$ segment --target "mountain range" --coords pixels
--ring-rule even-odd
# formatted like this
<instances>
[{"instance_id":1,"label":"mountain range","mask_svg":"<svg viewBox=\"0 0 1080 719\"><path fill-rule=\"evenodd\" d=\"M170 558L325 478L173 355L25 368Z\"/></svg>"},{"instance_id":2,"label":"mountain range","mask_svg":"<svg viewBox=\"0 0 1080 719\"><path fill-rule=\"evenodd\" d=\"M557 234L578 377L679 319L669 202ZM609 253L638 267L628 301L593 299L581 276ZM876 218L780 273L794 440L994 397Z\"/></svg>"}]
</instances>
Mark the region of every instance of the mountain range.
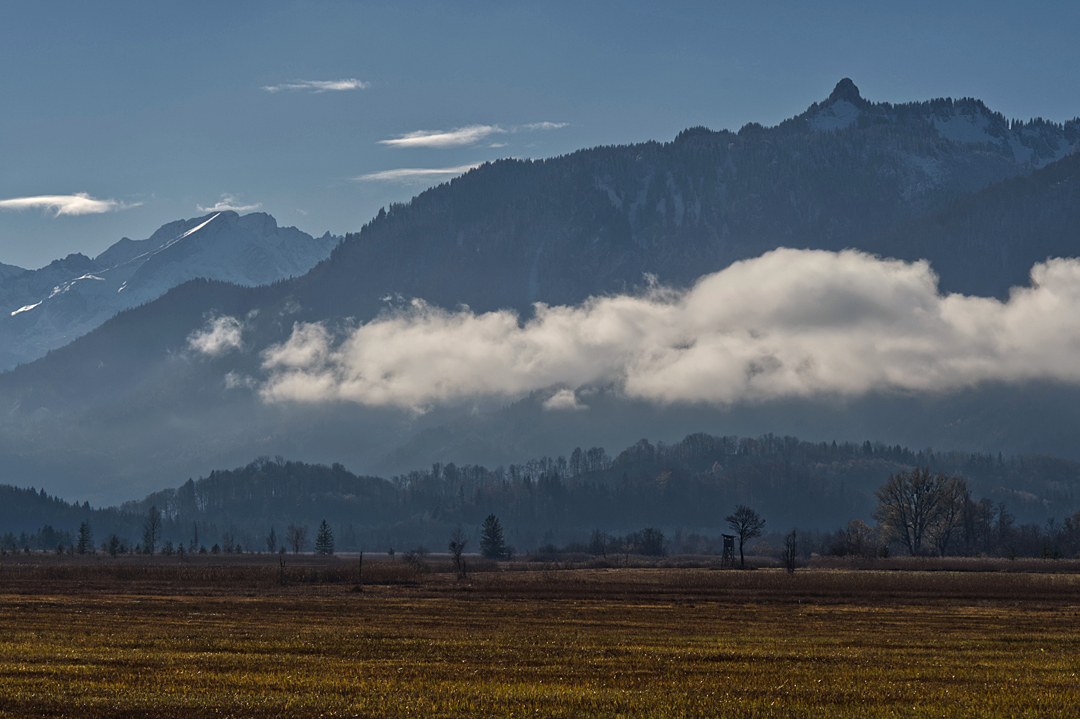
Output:
<instances>
[{"instance_id":1,"label":"mountain range","mask_svg":"<svg viewBox=\"0 0 1080 719\"><path fill-rule=\"evenodd\" d=\"M836 251L853 248L904 260L929 260L943 291L1005 299L1013 286L1027 284L1032 265L1053 256L1076 257L1080 251L1080 122L1010 121L973 99L894 104L865 101L851 80L842 80L827 99L773 128L750 123L737 132L691 127L669 142L593 148L546 160L505 160L489 163L381 212L356 234L318 240L332 252L303 276L250 288L257 280L211 274L212 260L191 261L197 277L146 303L146 297L73 342L0 376L0 453L12 483L44 482L70 496L112 500L264 454L396 471L434 461L509 462L560 450L572 431L578 442L625 446L643 435L672 440L694 431L750 435L774 431L811 439L868 439L987 452L1053 452L1078 458L1077 391L1054 382L1023 386L986 384L951 393L870 395L857 400L801 398L744 405L656 405L625 400L614 387L593 387L588 411L556 414L544 411L558 387L535 392L517 402L460 402L415 409L358 405L350 402L270 403L260 393L268 349L279 346L308 322L341 333L419 298L432 306L484 312L512 308L525 321L537 312L536 304L573 305L594 297L641 293L654 285L687 289L704 275L782 247ZM207 259L216 249L215 225L277 227L269 217L222 214L182 222L149 245L165 256L200 234ZM61 282L106 287L102 274L88 270L11 299L11 321L27 322L53 298L63 315ZM116 271L113 295L133 290L147 260L135 271ZM233 352L195 352L195 343L220 332ZM138 252L116 251L112 269ZM63 273L80 273L77 259Z\"/></svg>"},{"instance_id":2,"label":"mountain range","mask_svg":"<svg viewBox=\"0 0 1080 719\"><path fill-rule=\"evenodd\" d=\"M244 286L256 286L302 275L327 256L340 239L328 233L317 239L295 228L281 228L269 214L253 213L242 217L233 211L221 211L197 218L167 223L144 241L123 238L93 259L81 254L72 254L34 271L5 265L0 268L0 370L33 360L85 334L119 312L156 299L175 286L196 278L214 279Z\"/></svg>"}]
</instances>

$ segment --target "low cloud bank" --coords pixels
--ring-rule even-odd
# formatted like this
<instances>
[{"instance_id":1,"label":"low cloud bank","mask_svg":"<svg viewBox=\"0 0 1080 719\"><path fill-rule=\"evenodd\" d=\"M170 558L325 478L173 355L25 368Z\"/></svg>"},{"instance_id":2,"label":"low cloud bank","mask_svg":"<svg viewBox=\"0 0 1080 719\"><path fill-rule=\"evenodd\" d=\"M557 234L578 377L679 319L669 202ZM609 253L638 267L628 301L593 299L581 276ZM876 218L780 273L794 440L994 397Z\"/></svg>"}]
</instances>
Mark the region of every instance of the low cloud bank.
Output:
<instances>
[{"instance_id":1,"label":"low cloud bank","mask_svg":"<svg viewBox=\"0 0 1080 719\"><path fill-rule=\"evenodd\" d=\"M364 324L340 338L320 324L297 324L288 340L265 351L260 392L268 402L348 402L422 410L433 404L485 397L513 397L554 385L575 388L594 382L615 382L627 396L663 403L686 402L730 403L813 396L853 397L874 391L942 392L990 381L1016 382L1040 378L1080 384L1080 259L1056 259L1034 266L1029 287L1014 289L1008 301L939 293L936 276L927 263L885 260L856 251L833 252L780 249L702 278L686 292L654 287L642 295L593 298L575 307L538 307L535 317L522 324L514 312L446 311L415 300L408 309ZM208 350L229 346L232 327L223 323L202 341ZM574 393L562 390L549 400L549 409L579 409Z\"/></svg>"}]
</instances>

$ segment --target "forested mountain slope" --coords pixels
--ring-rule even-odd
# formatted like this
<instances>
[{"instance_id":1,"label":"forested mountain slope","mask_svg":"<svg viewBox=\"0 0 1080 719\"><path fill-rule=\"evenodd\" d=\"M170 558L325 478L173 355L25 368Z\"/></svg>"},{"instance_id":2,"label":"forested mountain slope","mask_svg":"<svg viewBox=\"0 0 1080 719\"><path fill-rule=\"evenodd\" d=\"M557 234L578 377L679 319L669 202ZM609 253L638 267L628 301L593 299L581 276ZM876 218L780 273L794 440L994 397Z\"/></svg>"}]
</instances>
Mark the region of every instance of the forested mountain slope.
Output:
<instances>
[{"instance_id":1,"label":"forested mountain slope","mask_svg":"<svg viewBox=\"0 0 1080 719\"><path fill-rule=\"evenodd\" d=\"M904 259L933 258L934 269L947 281L945 288L967 294L984 294L1005 297L1011 287L1028 285L1031 265L1051 257L1080 257L1080 154L1073 154L1026 176L1011 178L959 199L932 213L897 225L867 241L865 249Z\"/></svg>"}]
</instances>

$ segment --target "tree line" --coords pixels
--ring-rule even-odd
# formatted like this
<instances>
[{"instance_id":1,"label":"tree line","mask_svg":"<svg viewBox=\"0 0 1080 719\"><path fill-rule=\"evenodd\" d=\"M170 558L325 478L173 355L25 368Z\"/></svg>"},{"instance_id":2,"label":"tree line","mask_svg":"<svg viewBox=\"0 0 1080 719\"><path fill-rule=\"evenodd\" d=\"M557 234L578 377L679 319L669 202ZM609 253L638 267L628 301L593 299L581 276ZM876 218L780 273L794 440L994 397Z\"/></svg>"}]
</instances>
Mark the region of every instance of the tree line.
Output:
<instances>
[{"instance_id":1,"label":"tree line","mask_svg":"<svg viewBox=\"0 0 1080 719\"><path fill-rule=\"evenodd\" d=\"M477 537L488 515L500 518L508 544L522 551L567 546L605 551L632 546L638 554L653 551L645 527L664 533L667 551L682 553L720 552L726 516L740 505L752 507L774 527L800 527L800 545L819 553L858 552L865 546L903 546L917 554L925 550L993 554L1039 552L1045 540L1060 553L1071 551L1080 463L1046 457L1013 457L936 452L870 443L812 443L773 435L745 438L693 434L674 444L638 442L612 457L602 448L577 448L564 457L547 457L493 469L475 465L440 464L386 479L352 474L340 465L314 465L265 457L235 470L218 471L116 508L92 509L86 504L69 504L40 490L0 487L8 502L0 504L0 548L42 550L73 546L82 521L93 527L99 549L116 535L119 551L220 551L311 551L322 522L332 533L336 552L442 545L457 525ZM935 529L907 539L883 534L888 518L879 514L880 491L892 477L916 471L962 479L953 508L957 523L946 536ZM152 509L158 516L153 537L144 536L145 521ZM780 548L784 536L764 536L764 542Z\"/></svg>"}]
</instances>

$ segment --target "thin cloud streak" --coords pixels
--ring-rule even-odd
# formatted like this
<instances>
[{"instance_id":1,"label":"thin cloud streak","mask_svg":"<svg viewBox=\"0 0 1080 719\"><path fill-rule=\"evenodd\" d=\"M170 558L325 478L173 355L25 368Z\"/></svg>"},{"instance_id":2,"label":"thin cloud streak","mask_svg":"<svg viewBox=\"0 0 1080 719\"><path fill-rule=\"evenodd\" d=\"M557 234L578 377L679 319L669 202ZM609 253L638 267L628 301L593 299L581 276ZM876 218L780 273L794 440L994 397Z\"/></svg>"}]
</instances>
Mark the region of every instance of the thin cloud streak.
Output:
<instances>
[{"instance_id":1,"label":"thin cloud streak","mask_svg":"<svg viewBox=\"0 0 1080 719\"><path fill-rule=\"evenodd\" d=\"M926 393L950 392L988 382L1020 383L1039 379L1080 385L1080 259L1055 259L1033 266L1030 286L1014 288L1008 301L938 292L938 280L928 263L885 260L856 251L834 252L780 249L704 277L690 290L678 291L657 286L640 295L595 297L577 306L537 307L535 316L524 323L512 310L482 313L443 310L417 300L407 310L375 319L339 337L320 324L296 324L290 339L263 352L261 395L267 402L345 402L423 411L434 405L486 398L513 398L556 385L567 388L549 399L547 409L573 410L578 404L572 391L597 383L614 383L626 396L654 402L729 404L793 398L852 398L875 392Z\"/></svg>"},{"instance_id":2,"label":"thin cloud streak","mask_svg":"<svg viewBox=\"0 0 1080 719\"><path fill-rule=\"evenodd\" d=\"M455 147L474 144L492 135L507 132L498 126L486 125L473 125L448 131L419 131L401 135L392 139L377 141L381 144L396 147L421 147L442 148Z\"/></svg>"},{"instance_id":3,"label":"thin cloud streak","mask_svg":"<svg viewBox=\"0 0 1080 719\"><path fill-rule=\"evenodd\" d=\"M106 200L99 200L86 193L78 193L71 195L47 195L0 200L0 209L7 210L22 210L35 209L54 210L56 218L62 215L72 215L99 214L132 208L143 204L139 203L127 204L110 199Z\"/></svg>"},{"instance_id":4,"label":"thin cloud streak","mask_svg":"<svg viewBox=\"0 0 1080 719\"><path fill-rule=\"evenodd\" d=\"M498 125L472 125L445 131L418 131L397 136L390 139L378 141L379 144L395 147L451 148L477 144L495 135L551 130L567 127L568 123L541 122L504 128ZM505 143L492 144L492 147L503 147Z\"/></svg>"},{"instance_id":5,"label":"thin cloud streak","mask_svg":"<svg viewBox=\"0 0 1080 719\"><path fill-rule=\"evenodd\" d=\"M389 170L362 175L352 178L354 181L365 182L391 182L409 184L428 181L444 177L461 175L480 166L480 162L474 164L443 168L404 168Z\"/></svg>"},{"instance_id":6,"label":"thin cloud streak","mask_svg":"<svg viewBox=\"0 0 1080 719\"><path fill-rule=\"evenodd\" d=\"M224 194L219 202L212 206L206 206L196 205L197 209L202 212L220 212L224 211L247 212L257 210L261 208L261 203L250 204L246 205L242 204L232 195Z\"/></svg>"},{"instance_id":7,"label":"thin cloud streak","mask_svg":"<svg viewBox=\"0 0 1080 719\"><path fill-rule=\"evenodd\" d=\"M275 93L283 91L306 91L312 94L319 94L332 91L345 91L370 88L370 83L353 78L345 79L324 81L306 80L261 87L264 91Z\"/></svg>"},{"instance_id":8,"label":"thin cloud streak","mask_svg":"<svg viewBox=\"0 0 1080 719\"><path fill-rule=\"evenodd\" d=\"M523 131L535 131L560 129L568 126L568 123L539 122L520 126L513 129L514 132Z\"/></svg>"}]
</instances>

